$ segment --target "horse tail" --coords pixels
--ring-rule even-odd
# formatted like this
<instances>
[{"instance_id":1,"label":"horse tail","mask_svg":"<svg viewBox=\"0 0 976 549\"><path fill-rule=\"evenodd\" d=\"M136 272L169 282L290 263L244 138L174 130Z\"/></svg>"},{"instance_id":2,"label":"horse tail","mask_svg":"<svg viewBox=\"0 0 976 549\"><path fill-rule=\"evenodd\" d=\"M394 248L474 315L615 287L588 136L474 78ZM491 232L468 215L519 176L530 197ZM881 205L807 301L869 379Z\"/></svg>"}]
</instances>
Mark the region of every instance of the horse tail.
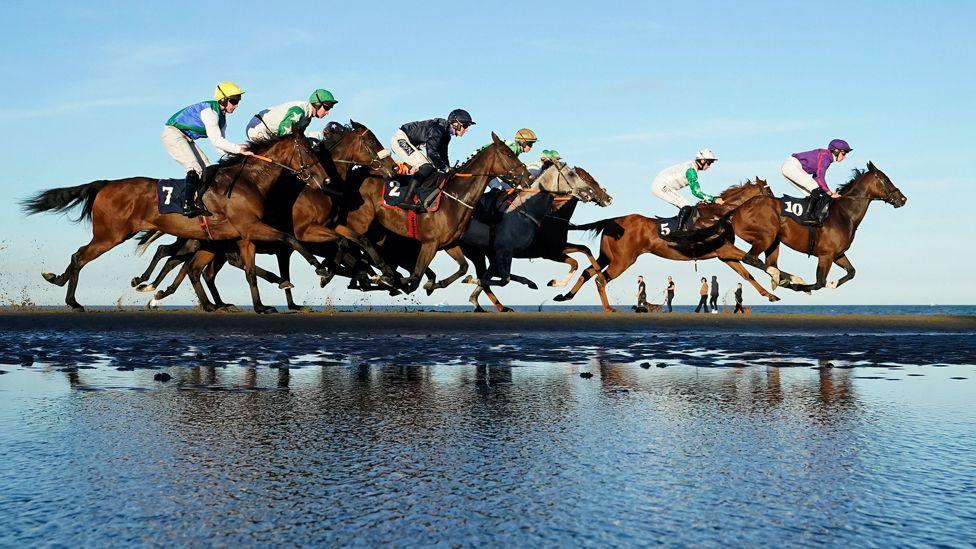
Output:
<instances>
[{"instance_id":1,"label":"horse tail","mask_svg":"<svg viewBox=\"0 0 976 549\"><path fill-rule=\"evenodd\" d=\"M582 225L569 224L569 230L584 231L590 231L594 233L602 232L606 227L608 223L612 221L612 219L606 219Z\"/></svg>"},{"instance_id":2,"label":"horse tail","mask_svg":"<svg viewBox=\"0 0 976 549\"><path fill-rule=\"evenodd\" d=\"M148 248L150 244L165 234L164 232L153 230L144 230L137 233L137 247L136 252L137 256L142 256Z\"/></svg>"},{"instance_id":3,"label":"horse tail","mask_svg":"<svg viewBox=\"0 0 976 549\"><path fill-rule=\"evenodd\" d=\"M84 219L91 221L93 204L98 192L110 182L106 180L99 180L73 187L49 189L38 193L31 197L21 201L21 208L29 215L44 212L51 212L64 213L79 205L83 206L79 216L71 221L76 223Z\"/></svg>"}]
</instances>

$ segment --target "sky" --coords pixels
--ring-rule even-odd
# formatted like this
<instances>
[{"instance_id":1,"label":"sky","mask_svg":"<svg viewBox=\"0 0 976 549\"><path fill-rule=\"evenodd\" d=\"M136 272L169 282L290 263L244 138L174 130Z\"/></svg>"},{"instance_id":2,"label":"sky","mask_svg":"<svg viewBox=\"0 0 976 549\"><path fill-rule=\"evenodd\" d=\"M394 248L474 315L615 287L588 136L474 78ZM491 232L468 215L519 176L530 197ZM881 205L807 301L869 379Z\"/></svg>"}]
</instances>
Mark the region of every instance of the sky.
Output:
<instances>
[{"instance_id":1,"label":"sky","mask_svg":"<svg viewBox=\"0 0 976 549\"><path fill-rule=\"evenodd\" d=\"M5 2L0 47L0 120L0 155L5 170L0 187L0 301L63 304L64 290L43 282L40 271L63 272L71 254L91 237L90 227L56 215L23 216L17 201L39 190L131 176L177 177L182 170L161 147L160 134L167 117L186 105L210 98L216 81L233 80L247 91L238 111L229 117L227 137L240 143L249 117L268 106L307 97L317 86L331 90L340 101L327 120L364 122L384 143L403 122L445 115L457 106L469 110L478 124L451 145L451 160L461 159L490 140L491 130L509 139L518 128L530 127L541 137L536 150L556 148L570 164L584 167L615 197L612 206L580 205L573 220L580 223L632 213L672 216L673 208L650 195L650 181L661 168L691 159L702 146L713 149L720 161L699 179L710 194L755 176L766 178L778 194L791 190L778 168L790 153L822 147L835 136L849 140L855 152L827 173L832 188L847 180L851 169L873 161L909 199L900 210L873 203L848 254L858 272L854 281L809 295L778 290L784 304L976 304L970 239L976 235L976 220L962 201L973 195L976 43L969 27L976 18L976 3L963 1L811 3L773 2L529 2L499 6L461 2L369 3L168 2L163 10L156 3ZM740 279L720 261L674 262L646 255L608 287L611 303L633 304L637 274L645 275L652 302L670 273L678 284L676 303L697 303L697 278L717 274L724 294ZM311 269L295 255L292 268L297 300L311 305L464 304L472 286L456 284L431 296L349 292L340 280L320 290ZM88 305L143 304L149 296L132 291L127 282L147 265L126 242L83 269L78 300ZM497 290L500 298L510 304L539 304L559 293L544 283L565 274L565 265L517 259L512 269L544 287L536 292L515 284ZM242 306L251 303L242 272L228 268L217 278L225 298ZM782 268L812 280L816 261L789 249L779 256ZM440 254L432 266L443 277L453 271L454 261ZM599 303L591 281L572 303ZM266 304L284 303L280 290L262 285ZM194 302L187 286L165 303L175 305ZM598 241L576 233L571 239L597 250ZM761 297L746 285L746 303L760 303ZM212 160L219 156L206 142L202 146ZM264 256L258 264L271 268L275 259ZM767 287L767 275L753 273Z\"/></svg>"}]
</instances>

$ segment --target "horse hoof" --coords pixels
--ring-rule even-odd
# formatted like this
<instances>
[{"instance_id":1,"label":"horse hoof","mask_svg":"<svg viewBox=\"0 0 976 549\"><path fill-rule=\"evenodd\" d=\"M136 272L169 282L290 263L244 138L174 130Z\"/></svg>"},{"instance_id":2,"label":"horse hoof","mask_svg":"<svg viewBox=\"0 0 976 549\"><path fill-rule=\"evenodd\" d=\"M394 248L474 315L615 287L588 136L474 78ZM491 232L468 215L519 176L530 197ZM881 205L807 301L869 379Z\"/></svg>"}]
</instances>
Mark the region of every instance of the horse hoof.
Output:
<instances>
[{"instance_id":1,"label":"horse hoof","mask_svg":"<svg viewBox=\"0 0 976 549\"><path fill-rule=\"evenodd\" d=\"M140 284L135 287L136 291L145 293L154 291L156 289L154 285L152 284Z\"/></svg>"},{"instance_id":2,"label":"horse hoof","mask_svg":"<svg viewBox=\"0 0 976 549\"><path fill-rule=\"evenodd\" d=\"M530 281L527 285L527 287L533 290L537 290L538 288L538 287L535 283Z\"/></svg>"},{"instance_id":3,"label":"horse hoof","mask_svg":"<svg viewBox=\"0 0 976 549\"><path fill-rule=\"evenodd\" d=\"M85 308L79 304L69 304L73 312L85 312Z\"/></svg>"},{"instance_id":4,"label":"horse hoof","mask_svg":"<svg viewBox=\"0 0 976 549\"><path fill-rule=\"evenodd\" d=\"M485 309L479 306L473 310L473 312L478 313L485 313L486 311Z\"/></svg>"},{"instance_id":5,"label":"horse hoof","mask_svg":"<svg viewBox=\"0 0 976 549\"><path fill-rule=\"evenodd\" d=\"M768 297L768 299L771 303L772 302L780 301L780 298L772 294Z\"/></svg>"},{"instance_id":6,"label":"horse hoof","mask_svg":"<svg viewBox=\"0 0 976 549\"><path fill-rule=\"evenodd\" d=\"M553 279L547 283L547 286L552 287L559 287L560 285L557 280Z\"/></svg>"},{"instance_id":7,"label":"horse hoof","mask_svg":"<svg viewBox=\"0 0 976 549\"><path fill-rule=\"evenodd\" d=\"M153 298L154 301L158 301L162 300L165 296L164 296L162 291L157 291Z\"/></svg>"},{"instance_id":8,"label":"horse hoof","mask_svg":"<svg viewBox=\"0 0 976 549\"><path fill-rule=\"evenodd\" d=\"M805 280L801 277L797 276L793 275L795 276L791 276L791 284L796 285L802 286L807 284Z\"/></svg>"},{"instance_id":9,"label":"horse hoof","mask_svg":"<svg viewBox=\"0 0 976 549\"><path fill-rule=\"evenodd\" d=\"M467 284L474 284L475 282L475 278L471 275L467 275L462 281L462 283Z\"/></svg>"},{"instance_id":10,"label":"horse hoof","mask_svg":"<svg viewBox=\"0 0 976 549\"><path fill-rule=\"evenodd\" d=\"M214 312L218 310L219 309L215 306L211 304L204 304L200 307L206 312Z\"/></svg>"},{"instance_id":11,"label":"horse hoof","mask_svg":"<svg viewBox=\"0 0 976 549\"><path fill-rule=\"evenodd\" d=\"M283 290L292 289L295 287L291 282L286 280L279 283L278 287Z\"/></svg>"},{"instance_id":12,"label":"horse hoof","mask_svg":"<svg viewBox=\"0 0 976 549\"><path fill-rule=\"evenodd\" d=\"M41 273L42 277L48 282L55 285L63 287L64 283L58 281L58 277L54 274L49 272Z\"/></svg>"},{"instance_id":13,"label":"horse hoof","mask_svg":"<svg viewBox=\"0 0 976 549\"><path fill-rule=\"evenodd\" d=\"M240 309L233 304L225 304L221 306L220 306L218 310L222 312L226 312L233 313L240 312Z\"/></svg>"},{"instance_id":14,"label":"horse hoof","mask_svg":"<svg viewBox=\"0 0 976 549\"><path fill-rule=\"evenodd\" d=\"M619 312L616 308L610 307L604 309L604 312L609 313L615 313Z\"/></svg>"},{"instance_id":15,"label":"horse hoof","mask_svg":"<svg viewBox=\"0 0 976 549\"><path fill-rule=\"evenodd\" d=\"M311 313L312 311L313 310L309 307L305 306L299 306L295 305L297 306L289 306L288 309L294 311L301 313Z\"/></svg>"},{"instance_id":16,"label":"horse hoof","mask_svg":"<svg viewBox=\"0 0 976 549\"><path fill-rule=\"evenodd\" d=\"M133 278L132 278L130 283L133 288L134 288L140 285L142 281L139 277L135 277Z\"/></svg>"},{"instance_id":17,"label":"horse hoof","mask_svg":"<svg viewBox=\"0 0 976 549\"><path fill-rule=\"evenodd\" d=\"M279 311L273 307L269 306L264 306L259 308L255 307L255 312L259 314L275 314Z\"/></svg>"},{"instance_id":18,"label":"horse hoof","mask_svg":"<svg viewBox=\"0 0 976 549\"><path fill-rule=\"evenodd\" d=\"M322 277L330 277L332 274L329 269L324 267L320 267L315 270L316 274Z\"/></svg>"},{"instance_id":19,"label":"horse hoof","mask_svg":"<svg viewBox=\"0 0 976 549\"><path fill-rule=\"evenodd\" d=\"M838 281L834 280L835 281L828 281L826 285L826 287L832 289L836 289L838 286Z\"/></svg>"},{"instance_id":20,"label":"horse hoof","mask_svg":"<svg viewBox=\"0 0 976 549\"><path fill-rule=\"evenodd\" d=\"M506 307L501 308L499 311L503 313L511 313L515 311L511 308L506 306Z\"/></svg>"},{"instance_id":21,"label":"horse hoof","mask_svg":"<svg viewBox=\"0 0 976 549\"><path fill-rule=\"evenodd\" d=\"M146 308L148 310L158 309L159 303L157 299L153 298L147 303Z\"/></svg>"}]
</instances>

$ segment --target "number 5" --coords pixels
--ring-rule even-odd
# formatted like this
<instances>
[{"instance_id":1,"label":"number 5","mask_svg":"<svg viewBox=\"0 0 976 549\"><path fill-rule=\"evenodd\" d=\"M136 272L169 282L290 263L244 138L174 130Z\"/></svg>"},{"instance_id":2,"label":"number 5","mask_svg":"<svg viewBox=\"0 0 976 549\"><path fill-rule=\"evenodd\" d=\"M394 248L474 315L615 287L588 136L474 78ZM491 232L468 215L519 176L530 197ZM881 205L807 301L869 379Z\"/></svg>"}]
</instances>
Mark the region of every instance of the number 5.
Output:
<instances>
[{"instance_id":1,"label":"number 5","mask_svg":"<svg viewBox=\"0 0 976 549\"><path fill-rule=\"evenodd\" d=\"M660 225L660 233L663 235L669 235L670 233L670 228L668 223L667 223Z\"/></svg>"}]
</instances>

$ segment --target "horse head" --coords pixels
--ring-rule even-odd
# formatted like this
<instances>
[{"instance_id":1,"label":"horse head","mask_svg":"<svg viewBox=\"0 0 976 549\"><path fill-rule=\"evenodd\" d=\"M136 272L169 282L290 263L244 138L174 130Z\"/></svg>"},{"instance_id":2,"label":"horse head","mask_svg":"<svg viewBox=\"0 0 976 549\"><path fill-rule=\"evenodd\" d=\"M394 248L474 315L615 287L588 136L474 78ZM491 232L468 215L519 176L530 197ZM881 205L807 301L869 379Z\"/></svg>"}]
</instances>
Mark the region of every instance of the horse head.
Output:
<instances>
[{"instance_id":1,"label":"horse head","mask_svg":"<svg viewBox=\"0 0 976 549\"><path fill-rule=\"evenodd\" d=\"M292 126L291 133L271 140L264 144L257 144L255 154L261 156L265 161L269 159L274 164L291 172L296 178L315 189L322 189L328 178L326 171L319 159L309 139L305 136L304 132L308 125L307 121L303 124L296 124Z\"/></svg>"},{"instance_id":2,"label":"horse head","mask_svg":"<svg viewBox=\"0 0 976 549\"><path fill-rule=\"evenodd\" d=\"M725 190L719 195L725 203L735 205L741 204L755 196L761 195L772 196L772 192L766 181L757 176L754 181L747 181L743 184L731 186Z\"/></svg>"},{"instance_id":3,"label":"horse head","mask_svg":"<svg viewBox=\"0 0 976 549\"><path fill-rule=\"evenodd\" d=\"M596 202L599 206L604 207L609 206L612 202L612 197L587 171L580 167L574 166L573 171L584 186L582 193L579 197L574 193L582 202Z\"/></svg>"},{"instance_id":4,"label":"horse head","mask_svg":"<svg viewBox=\"0 0 976 549\"><path fill-rule=\"evenodd\" d=\"M868 186L872 197L880 199L898 209L907 203L907 197L893 184L888 176L869 161L867 165L868 169L868 174L872 176L873 182Z\"/></svg>"},{"instance_id":5,"label":"horse head","mask_svg":"<svg viewBox=\"0 0 976 549\"><path fill-rule=\"evenodd\" d=\"M496 133L492 131L492 144L482 150L485 155L477 154L478 159L483 156L486 160L483 166L486 175L497 177L510 180L517 186L526 187L530 185L532 178L531 174L525 166L502 140L498 137Z\"/></svg>"},{"instance_id":6,"label":"horse head","mask_svg":"<svg viewBox=\"0 0 976 549\"><path fill-rule=\"evenodd\" d=\"M343 162L355 165L364 166L377 171L383 177L392 179L395 168L395 164L388 151L384 149L380 142L372 131L363 124L350 120L350 126L344 131L339 133L338 137L328 148L333 159L341 158Z\"/></svg>"},{"instance_id":7,"label":"horse head","mask_svg":"<svg viewBox=\"0 0 976 549\"><path fill-rule=\"evenodd\" d=\"M869 161L866 170L855 168L852 172L852 177L848 182L838 187L837 192L843 196L858 198L866 198L870 200L881 200L897 208L902 207L908 200L899 189L895 187L886 174Z\"/></svg>"}]
</instances>

